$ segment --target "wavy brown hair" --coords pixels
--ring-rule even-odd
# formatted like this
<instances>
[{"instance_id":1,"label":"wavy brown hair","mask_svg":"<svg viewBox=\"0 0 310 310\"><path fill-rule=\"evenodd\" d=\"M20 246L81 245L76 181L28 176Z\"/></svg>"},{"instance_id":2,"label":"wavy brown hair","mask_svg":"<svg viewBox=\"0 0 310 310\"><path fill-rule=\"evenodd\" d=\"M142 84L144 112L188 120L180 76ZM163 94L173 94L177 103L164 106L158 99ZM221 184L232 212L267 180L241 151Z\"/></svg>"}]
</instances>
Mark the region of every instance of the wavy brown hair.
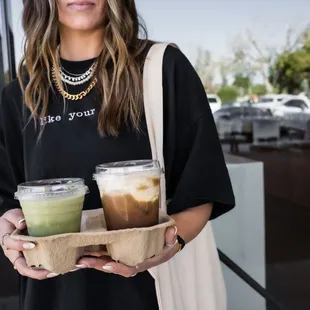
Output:
<instances>
[{"instance_id":1,"label":"wavy brown hair","mask_svg":"<svg viewBox=\"0 0 310 310\"><path fill-rule=\"evenodd\" d=\"M138 15L134 0L106 0L106 7L103 27L105 29L103 38L104 48L98 58L98 64L96 76L98 80L97 89L102 99L104 93L104 104L102 104L98 119L98 128L101 135L105 132L117 136L122 120L130 120L135 129L139 129L140 120L143 110L142 69L144 61L143 57L147 44L146 35L146 29ZM59 41L59 24L56 0L24 0L24 8L22 20L25 33L24 54L19 66L18 78L24 94L24 99L34 119L39 119L47 114L50 91L52 90L51 67L59 68L59 61L56 52ZM24 82L23 73L24 65L27 71L28 79L27 83ZM140 30L144 36L144 40L139 39Z\"/></svg>"}]
</instances>

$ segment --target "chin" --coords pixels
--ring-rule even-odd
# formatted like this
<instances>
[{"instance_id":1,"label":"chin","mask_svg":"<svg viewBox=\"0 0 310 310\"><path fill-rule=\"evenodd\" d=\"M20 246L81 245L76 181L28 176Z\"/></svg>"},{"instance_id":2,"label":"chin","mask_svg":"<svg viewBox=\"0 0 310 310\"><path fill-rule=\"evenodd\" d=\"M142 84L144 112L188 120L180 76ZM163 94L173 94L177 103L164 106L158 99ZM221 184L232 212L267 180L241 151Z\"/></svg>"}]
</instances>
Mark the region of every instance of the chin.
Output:
<instances>
[{"instance_id":1,"label":"chin","mask_svg":"<svg viewBox=\"0 0 310 310\"><path fill-rule=\"evenodd\" d=\"M97 29L101 26L97 24L92 22L93 21L82 21L80 20L69 24L63 25L67 28L72 29L70 30L81 31L92 31Z\"/></svg>"},{"instance_id":2,"label":"chin","mask_svg":"<svg viewBox=\"0 0 310 310\"><path fill-rule=\"evenodd\" d=\"M102 21L98 18L94 18L94 16L90 17L88 13L87 16L76 16L72 17L62 20L60 20L60 22L65 28L70 29L76 31L90 31L98 29L102 25Z\"/></svg>"},{"instance_id":3,"label":"chin","mask_svg":"<svg viewBox=\"0 0 310 310\"><path fill-rule=\"evenodd\" d=\"M79 31L93 31L98 29L100 27L96 26L87 24L77 24L70 27L72 30Z\"/></svg>"}]
</instances>

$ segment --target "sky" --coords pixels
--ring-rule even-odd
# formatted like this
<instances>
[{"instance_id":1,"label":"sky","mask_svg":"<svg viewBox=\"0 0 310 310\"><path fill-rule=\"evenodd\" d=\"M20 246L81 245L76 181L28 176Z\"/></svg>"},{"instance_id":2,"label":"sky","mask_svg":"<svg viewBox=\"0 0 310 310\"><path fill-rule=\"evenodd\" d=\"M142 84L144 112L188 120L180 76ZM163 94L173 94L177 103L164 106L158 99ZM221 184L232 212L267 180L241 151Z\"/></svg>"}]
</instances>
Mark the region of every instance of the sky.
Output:
<instances>
[{"instance_id":1,"label":"sky","mask_svg":"<svg viewBox=\"0 0 310 310\"><path fill-rule=\"evenodd\" d=\"M136 0L136 4L140 13L144 19L148 28L150 38L165 41L170 41L176 43L190 59L194 64L197 53L198 46L210 50L214 58L218 59L223 56L228 57L231 53L231 42L238 34L244 32L246 28L250 29L262 46L269 46L278 47L284 45L286 34L286 30L290 24L297 32L310 22L310 0Z\"/></svg>"},{"instance_id":2,"label":"sky","mask_svg":"<svg viewBox=\"0 0 310 310\"><path fill-rule=\"evenodd\" d=\"M280 47L284 45L287 27L291 25L297 32L310 22L310 0L135 0L138 10L146 22L150 39L173 42L177 44L194 65L197 55L198 46L210 50L214 59L231 56L231 43L233 39L247 28L251 30L261 46ZM10 0L13 7L13 30L15 34L16 59L19 60L22 52L21 45L23 35L20 22L22 4L22 0Z\"/></svg>"}]
</instances>

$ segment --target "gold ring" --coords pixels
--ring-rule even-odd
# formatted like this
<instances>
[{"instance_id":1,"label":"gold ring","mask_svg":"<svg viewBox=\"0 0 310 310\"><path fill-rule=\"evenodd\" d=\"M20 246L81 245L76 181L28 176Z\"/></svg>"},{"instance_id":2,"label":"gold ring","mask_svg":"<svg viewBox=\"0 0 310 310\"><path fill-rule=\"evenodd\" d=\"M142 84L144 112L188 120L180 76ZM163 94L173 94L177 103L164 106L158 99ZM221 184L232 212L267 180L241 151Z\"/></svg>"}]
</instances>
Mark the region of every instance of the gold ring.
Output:
<instances>
[{"instance_id":1,"label":"gold ring","mask_svg":"<svg viewBox=\"0 0 310 310\"><path fill-rule=\"evenodd\" d=\"M166 244L167 247L172 248L178 243L178 240L176 239L175 243L171 245L170 244Z\"/></svg>"},{"instance_id":2,"label":"gold ring","mask_svg":"<svg viewBox=\"0 0 310 310\"><path fill-rule=\"evenodd\" d=\"M17 270L17 267L16 269L15 264L18 259L24 257L21 255L19 256L14 260L12 264L13 264L14 269Z\"/></svg>"},{"instance_id":3,"label":"gold ring","mask_svg":"<svg viewBox=\"0 0 310 310\"><path fill-rule=\"evenodd\" d=\"M6 233L2 236L1 241L1 245L4 250L8 250L8 249L4 244L4 239L9 236L11 236L11 233Z\"/></svg>"},{"instance_id":4,"label":"gold ring","mask_svg":"<svg viewBox=\"0 0 310 310\"><path fill-rule=\"evenodd\" d=\"M137 264L135 267L137 271L136 273L130 276L131 277L135 277L138 273L139 271L138 270L139 268Z\"/></svg>"},{"instance_id":5,"label":"gold ring","mask_svg":"<svg viewBox=\"0 0 310 310\"><path fill-rule=\"evenodd\" d=\"M177 252L177 253L181 251L182 250L182 246L178 241L179 247L179 248Z\"/></svg>"}]
</instances>

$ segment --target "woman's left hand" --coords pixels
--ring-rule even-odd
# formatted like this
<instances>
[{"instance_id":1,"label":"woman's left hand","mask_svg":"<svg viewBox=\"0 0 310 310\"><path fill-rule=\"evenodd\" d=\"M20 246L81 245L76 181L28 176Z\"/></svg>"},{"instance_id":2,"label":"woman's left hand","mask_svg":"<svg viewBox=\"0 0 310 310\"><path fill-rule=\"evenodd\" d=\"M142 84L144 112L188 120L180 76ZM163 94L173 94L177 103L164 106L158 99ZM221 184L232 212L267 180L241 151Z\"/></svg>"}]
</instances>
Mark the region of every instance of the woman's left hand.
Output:
<instances>
[{"instance_id":1,"label":"woman's left hand","mask_svg":"<svg viewBox=\"0 0 310 310\"><path fill-rule=\"evenodd\" d=\"M84 257L78 261L76 266L78 269L87 268L93 268L104 272L117 274L127 278L135 276L138 273L143 272L151 268L161 264L167 261L173 257L179 250L180 246L177 240L177 231L176 227L169 227L166 232L166 245L161 253L133 267L128 266L114 261L108 256L106 252L86 252L85 255L93 256L95 257Z\"/></svg>"}]
</instances>

